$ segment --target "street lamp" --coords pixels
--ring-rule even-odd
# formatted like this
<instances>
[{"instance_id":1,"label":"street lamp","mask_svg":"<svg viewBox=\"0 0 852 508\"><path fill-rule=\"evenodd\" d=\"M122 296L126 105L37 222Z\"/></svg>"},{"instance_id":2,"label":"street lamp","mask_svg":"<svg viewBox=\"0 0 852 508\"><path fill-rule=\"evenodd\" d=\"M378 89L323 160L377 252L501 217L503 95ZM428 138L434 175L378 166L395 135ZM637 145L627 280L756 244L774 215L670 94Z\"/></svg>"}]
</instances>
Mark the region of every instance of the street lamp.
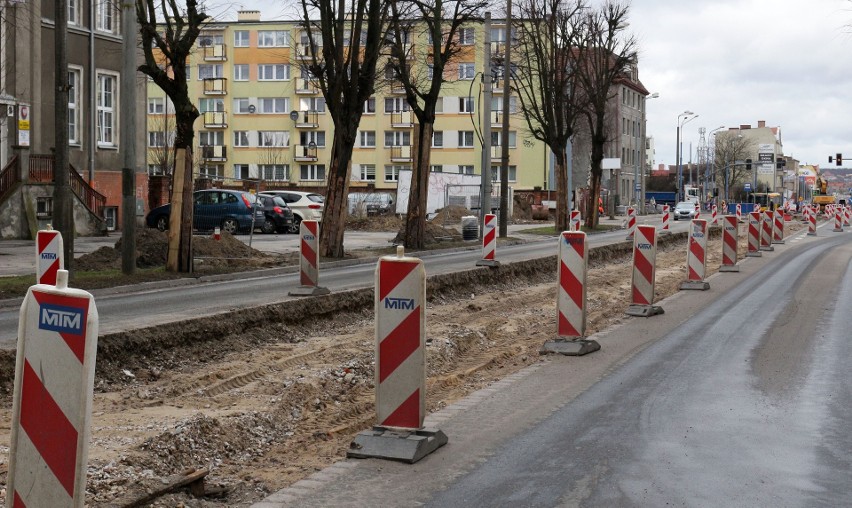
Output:
<instances>
[{"instance_id":1,"label":"street lamp","mask_svg":"<svg viewBox=\"0 0 852 508\"><path fill-rule=\"evenodd\" d=\"M681 146L680 135L683 125L689 121L698 117L698 115L688 110L678 115L677 120L677 131L676 154L676 161L678 177L678 189L680 201L685 200L685 195L683 187L683 176L681 162Z\"/></svg>"},{"instance_id":2,"label":"street lamp","mask_svg":"<svg viewBox=\"0 0 852 508\"><path fill-rule=\"evenodd\" d=\"M634 169L634 194L639 193L638 200L640 212L643 216L646 212L646 208L644 196L645 194L645 177L646 139L646 104L648 99L654 99L659 97L659 93L655 92L645 98L642 107L640 125L640 134L639 141L641 145L639 156ZM641 177L638 177L637 173L641 173Z\"/></svg>"},{"instance_id":3,"label":"street lamp","mask_svg":"<svg viewBox=\"0 0 852 508\"><path fill-rule=\"evenodd\" d=\"M705 171L704 188L703 192L705 196L709 193L708 189L710 181L711 170L710 172L711 163L710 146L708 145L706 149L708 153L705 153L706 158L707 156ZM715 136L716 132L724 128L724 126L720 126L710 131L709 136ZM715 167L715 137L713 137L713 152L712 163ZM715 183L715 177L714 179L714 185ZM715 185L712 187L715 189Z\"/></svg>"}]
</instances>

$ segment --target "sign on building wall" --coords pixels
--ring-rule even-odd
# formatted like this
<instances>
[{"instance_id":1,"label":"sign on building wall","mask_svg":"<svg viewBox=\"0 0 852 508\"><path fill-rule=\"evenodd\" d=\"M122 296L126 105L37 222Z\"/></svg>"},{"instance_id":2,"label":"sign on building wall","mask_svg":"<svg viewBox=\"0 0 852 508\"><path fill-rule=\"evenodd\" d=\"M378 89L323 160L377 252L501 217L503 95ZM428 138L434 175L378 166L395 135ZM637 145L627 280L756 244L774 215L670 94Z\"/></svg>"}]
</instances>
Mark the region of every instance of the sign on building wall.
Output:
<instances>
[{"instance_id":1,"label":"sign on building wall","mask_svg":"<svg viewBox=\"0 0 852 508\"><path fill-rule=\"evenodd\" d=\"M18 139L17 144L20 146L30 146L30 119L31 111L29 105L21 104L18 108Z\"/></svg>"}]
</instances>

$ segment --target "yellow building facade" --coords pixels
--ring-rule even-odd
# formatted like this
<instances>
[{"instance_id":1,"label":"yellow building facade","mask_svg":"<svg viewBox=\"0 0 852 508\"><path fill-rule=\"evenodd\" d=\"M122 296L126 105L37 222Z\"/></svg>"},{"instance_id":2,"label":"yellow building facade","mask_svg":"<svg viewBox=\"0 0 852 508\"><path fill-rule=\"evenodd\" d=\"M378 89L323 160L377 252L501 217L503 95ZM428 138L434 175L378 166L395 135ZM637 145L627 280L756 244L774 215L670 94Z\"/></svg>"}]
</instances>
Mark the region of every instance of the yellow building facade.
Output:
<instances>
[{"instance_id":1,"label":"yellow building facade","mask_svg":"<svg viewBox=\"0 0 852 508\"><path fill-rule=\"evenodd\" d=\"M195 124L195 177L208 177L222 185L240 185L240 180L261 181L265 187L324 188L331 152L334 128L322 95L303 68L310 48L298 21L261 21L259 11L240 11L238 21L215 21L205 26L189 63L190 96L202 114ZM483 98L482 81L485 36L482 23L464 28L458 37L463 50L448 68L437 115L431 153L432 171L481 175ZM399 87L384 86L384 65L380 62L376 94L365 105L352 158L351 190L396 190L399 171L411 168L414 119ZM509 184L515 189L530 189L543 184L549 152L543 143L532 138L512 96L509 141ZM147 103L148 135L148 167L151 174L168 173L168 149L174 137L173 109L162 90L149 80ZM503 108L503 82L492 86L491 117L493 145L499 145ZM506 27L495 21L490 30L492 54L502 54ZM499 166L501 146L490 146L493 169Z\"/></svg>"}]
</instances>

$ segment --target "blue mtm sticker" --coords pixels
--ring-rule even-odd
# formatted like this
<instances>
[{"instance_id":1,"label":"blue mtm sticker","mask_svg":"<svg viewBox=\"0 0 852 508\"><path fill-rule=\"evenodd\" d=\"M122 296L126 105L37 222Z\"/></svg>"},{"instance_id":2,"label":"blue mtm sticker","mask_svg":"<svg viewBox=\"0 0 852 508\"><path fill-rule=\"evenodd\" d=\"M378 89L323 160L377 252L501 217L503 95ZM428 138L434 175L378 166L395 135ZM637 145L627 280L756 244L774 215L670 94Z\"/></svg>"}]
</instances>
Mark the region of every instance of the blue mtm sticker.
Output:
<instances>
[{"instance_id":1,"label":"blue mtm sticker","mask_svg":"<svg viewBox=\"0 0 852 508\"><path fill-rule=\"evenodd\" d=\"M39 316L39 328L46 330L77 335L82 335L83 331L83 310L77 308L50 304L42 304Z\"/></svg>"}]
</instances>

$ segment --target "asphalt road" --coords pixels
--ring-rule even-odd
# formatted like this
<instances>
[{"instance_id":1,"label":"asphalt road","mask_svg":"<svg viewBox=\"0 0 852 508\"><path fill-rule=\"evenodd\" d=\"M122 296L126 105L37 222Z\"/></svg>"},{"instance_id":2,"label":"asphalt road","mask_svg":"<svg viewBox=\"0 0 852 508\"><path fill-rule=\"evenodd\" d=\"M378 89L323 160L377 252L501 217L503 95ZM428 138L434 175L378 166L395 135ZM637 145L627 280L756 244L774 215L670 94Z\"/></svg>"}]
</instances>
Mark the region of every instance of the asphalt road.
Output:
<instances>
[{"instance_id":1,"label":"asphalt road","mask_svg":"<svg viewBox=\"0 0 852 508\"><path fill-rule=\"evenodd\" d=\"M237 279L186 285L189 281L175 282L176 286L162 287L158 284L149 289L142 285L135 287L131 293L95 295L100 321L100 333L111 333L199 317L212 316L228 310L245 308L294 299L287 294L289 290L299 286L299 274L294 271L273 270L261 272L249 272L239 275ZM319 285L329 288L332 292L373 286L375 262L365 264L333 267L327 266L321 268ZM474 250L435 252L423 257L427 275L453 272L475 268L475 262L482 257L479 249ZM509 262L556 255L557 246L555 238L498 248L498 260ZM12 349L16 348L18 318L19 310L10 304L0 310L0 349ZM590 246L625 241L625 230L616 230L611 232L589 235ZM672 231L685 229L688 223L673 223Z\"/></svg>"},{"instance_id":2,"label":"asphalt road","mask_svg":"<svg viewBox=\"0 0 852 508\"><path fill-rule=\"evenodd\" d=\"M313 506L555 507L559 506L852 506L852 442L847 435L852 412L852 345L849 340L849 317L852 312L852 237L821 229L819 238L796 235L764 257L742 260L740 273L713 275L709 292L683 291L660 303L667 313L649 318L630 318L622 325L598 335L602 351L580 358L555 357L430 416L426 425L440 428L449 435L450 443L414 466L379 460L347 460L274 495L256 507Z\"/></svg>"}]
</instances>

